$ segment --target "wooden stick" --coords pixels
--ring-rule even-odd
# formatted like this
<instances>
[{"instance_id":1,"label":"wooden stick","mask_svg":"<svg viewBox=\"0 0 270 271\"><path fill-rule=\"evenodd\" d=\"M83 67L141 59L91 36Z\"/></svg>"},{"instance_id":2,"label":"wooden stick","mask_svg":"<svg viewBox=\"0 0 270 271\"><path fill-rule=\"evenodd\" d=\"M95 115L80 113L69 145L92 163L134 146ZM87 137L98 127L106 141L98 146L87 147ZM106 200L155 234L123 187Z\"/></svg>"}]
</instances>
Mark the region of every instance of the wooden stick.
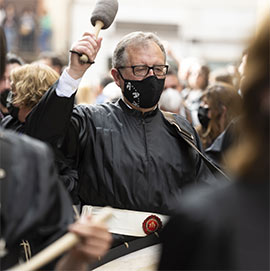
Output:
<instances>
[{"instance_id":1,"label":"wooden stick","mask_svg":"<svg viewBox=\"0 0 270 271\"><path fill-rule=\"evenodd\" d=\"M57 240L49 246L40 252L29 261L24 263L20 265L15 266L9 269L11 271L32 271L36 270L55 259L57 257L64 253L66 251L70 249L80 241L80 239L76 234L72 233L69 232ZM95 217L93 217L93 222L96 223L104 223L110 219L112 215L112 211L110 207L104 207L106 208L102 209L101 213Z\"/></svg>"},{"instance_id":2,"label":"wooden stick","mask_svg":"<svg viewBox=\"0 0 270 271\"><path fill-rule=\"evenodd\" d=\"M104 25L104 23L102 21L98 20L97 19L94 29L94 33L97 38L99 34L99 33L101 29ZM87 57L84 53L80 58L80 61L83 63L87 63L89 59L88 60L88 55Z\"/></svg>"},{"instance_id":3,"label":"wooden stick","mask_svg":"<svg viewBox=\"0 0 270 271\"><path fill-rule=\"evenodd\" d=\"M94 31L95 36L98 37L100 31L104 25L104 23L102 21L98 20L97 20L95 24Z\"/></svg>"}]
</instances>

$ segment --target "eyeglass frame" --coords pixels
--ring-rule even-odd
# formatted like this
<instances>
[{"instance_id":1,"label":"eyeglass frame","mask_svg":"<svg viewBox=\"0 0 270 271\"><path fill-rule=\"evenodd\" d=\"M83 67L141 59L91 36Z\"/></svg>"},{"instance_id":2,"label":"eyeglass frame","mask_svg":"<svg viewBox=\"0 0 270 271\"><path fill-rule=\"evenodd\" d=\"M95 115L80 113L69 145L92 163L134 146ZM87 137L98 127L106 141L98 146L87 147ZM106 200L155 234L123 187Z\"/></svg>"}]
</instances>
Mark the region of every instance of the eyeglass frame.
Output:
<instances>
[{"instance_id":1,"label":"eyeglass frame","mask_svg":"<svg viewBox=\"0 0 270 271\"><path fill-rule=\"evenodd\" d=\"M119 69L130 68L132 68L132 72L134 76L139 77L144 77L148 75L150 70L152 69L155 76L158 77L162 77L167 75L169 67L169 65L161 64L163 65L154 65L151 67L150 67L146 65L139 65L125 66L121 66L116 69L120 72ZM144 67L148 68L148 69L145 75L137 75L135 74L135 70L133 70L137 67ZM156 67L160 67L161 66L165 68L166 68L166 70L165 74L161 75L156 75L155 72L154 68Z\"/></svg>"}]
</instances>

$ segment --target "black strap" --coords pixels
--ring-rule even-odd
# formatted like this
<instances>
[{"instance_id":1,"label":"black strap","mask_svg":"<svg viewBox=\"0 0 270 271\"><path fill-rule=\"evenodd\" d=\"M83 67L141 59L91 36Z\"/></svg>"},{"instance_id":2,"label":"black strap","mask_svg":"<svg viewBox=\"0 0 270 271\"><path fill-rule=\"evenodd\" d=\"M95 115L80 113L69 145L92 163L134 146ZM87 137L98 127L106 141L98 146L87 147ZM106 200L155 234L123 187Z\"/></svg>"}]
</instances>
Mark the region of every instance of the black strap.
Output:
<instances>
[{"instance_id":1,"label":"black strap","mask_svg":"<svg viewBox=\"0 0 270 271\"><path fill-rule=\"evenodd\" d=\"M160 239L158 233L153 233L144 237L139 237L129 242L126 242L120 245L109 250L107 254L102 258L91 266L90 270L94 269L102 265L121 257L131 253L150 246L160 243Z\"/></svg>"},{"instance_id":2,"label":"black strap","mask_svg":"<svg viewBox=\"0 0 270 271\"><path fill-rule=\"evenodd\" d=\"M161 111L166 119L173 125L176 127L179 133L178 133L184 141L196 151L200 156L203 160L207 166L214 174L217 173L218 173L223 177L228 180L229 180L229 177L219 168L215 165L199 150L195 144L194 137L194 136L185 130L181 127L180 126L175 119L174 114L170 112L162 111Z\"/></svg>"},{"instance_id":3,"label":"black strap","mask_svg":"<svg viewBox=\"0 0 270 271\"><path fill-rule=\"evenodd\" d=\"M78 55L80 58L83 54L77 51L73 50L69 50L70 53L74 53ZM81 64L93 64L96 62L92 61L91 62L88 58L88 61L84 63Z\"/></svg>"}]
</instances>

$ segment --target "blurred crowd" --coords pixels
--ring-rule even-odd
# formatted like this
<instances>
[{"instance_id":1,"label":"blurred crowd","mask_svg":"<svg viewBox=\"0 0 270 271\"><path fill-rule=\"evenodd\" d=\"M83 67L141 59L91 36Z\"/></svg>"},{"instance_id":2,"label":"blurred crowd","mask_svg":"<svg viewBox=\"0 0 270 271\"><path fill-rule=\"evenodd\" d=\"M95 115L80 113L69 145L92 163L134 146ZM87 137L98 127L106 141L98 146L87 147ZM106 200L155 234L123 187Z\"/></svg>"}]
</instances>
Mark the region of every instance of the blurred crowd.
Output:
<instances>
[{"instance_id":1,"label":"blurred crowd","mask_svg":"<svg viewBox=\"0 0 270 271\"><path fill-rule=\"evenodd\" d=\"M14 53L21 52L25 54L37 54L41 52L47 51L51 51L52 24L50 15L45 7L44 7L37 11L35 7L30 6L18 11L18 9L14 3L10 3L4 4L4 1L0 0L0 24L4 29L6 37L8 51Z\"/></svg>"}]
</instances>

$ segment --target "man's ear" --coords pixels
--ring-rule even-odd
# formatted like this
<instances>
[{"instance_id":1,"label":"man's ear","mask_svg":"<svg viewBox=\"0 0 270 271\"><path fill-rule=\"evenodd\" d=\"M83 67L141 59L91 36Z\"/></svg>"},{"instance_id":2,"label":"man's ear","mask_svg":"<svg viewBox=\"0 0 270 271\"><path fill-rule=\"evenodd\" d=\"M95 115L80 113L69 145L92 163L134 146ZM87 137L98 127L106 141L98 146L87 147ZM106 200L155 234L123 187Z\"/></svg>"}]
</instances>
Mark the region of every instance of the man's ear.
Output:
<instances>
[{"instance_id":1,"label":"man's ear","mask_svg":"<svg viewBox=\"0 0 270 271\"><path fill-rule=\"evenodd\" d=\"M114 80L117 85L117 86L121 87L120 81L121 83L121 78L119 73L117 69L113 68L111 70L111 74Z\"/></svg>"}]
</instances>

